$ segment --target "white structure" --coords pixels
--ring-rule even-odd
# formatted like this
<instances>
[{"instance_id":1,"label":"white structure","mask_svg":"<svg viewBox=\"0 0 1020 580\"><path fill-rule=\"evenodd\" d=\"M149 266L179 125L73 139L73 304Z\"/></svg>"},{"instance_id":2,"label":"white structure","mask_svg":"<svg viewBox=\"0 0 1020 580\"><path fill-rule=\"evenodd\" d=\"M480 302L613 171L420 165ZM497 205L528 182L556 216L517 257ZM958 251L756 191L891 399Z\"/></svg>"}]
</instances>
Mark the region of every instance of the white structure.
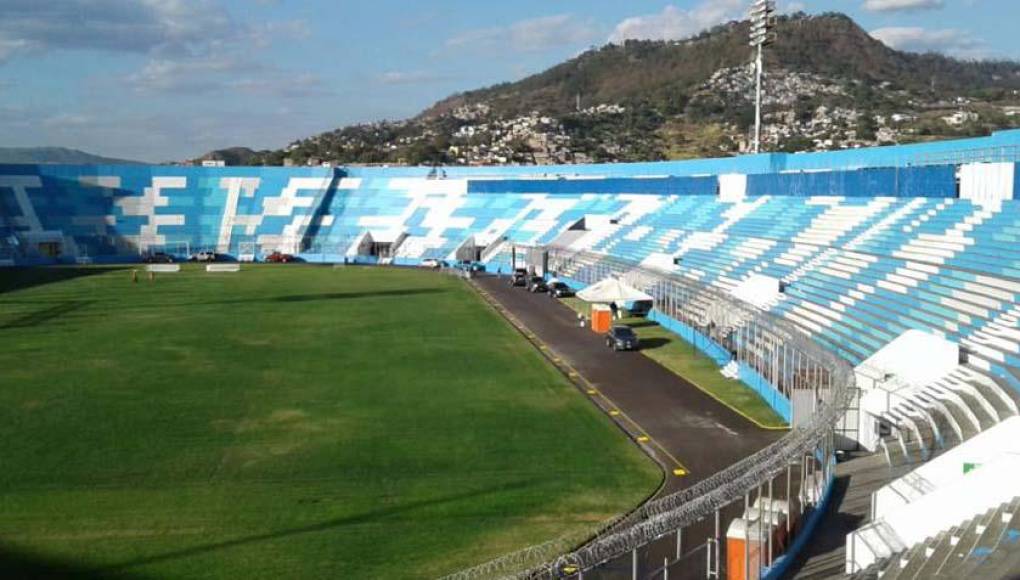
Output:
<instances>
[{"instance_id":1,"label":"white structure","mask_svg":"<svg viewBox=\"0 0 1020 580\"><path fill-rule=\"evenodd\" d=\"M620 303L642 301L651 301L653 297L616 278L607 278L586 288L577 293L577 297L587 302L608 304L609 303Z\"/></svg>"},{"instance_id":2,"label":"white structure","mask_svg":"<svg viewBox=\"0 0 1020 580\"><path fill-rule=\"evenodd\" d=\"M890 557L1011 500L1020 494L1020 417L1013 417L879 490L874 497L872 522L847 536L846 545L846 574L860 571L881 560Z\"/></svg>"},{"instance_id":3,"label":"white structure","mask_svg":"<svg viewBox=\"0 0 1020 580\"><path fill-rule=\"evenodd\" d=\"M959 170L960 186L960 199L966 199L985 204L999 202L1003 200L1012 200L1014 196L1014 185L1015 163L972 163L962 165Z\"/></svg>"},{"instance_id":4,"label":"white structure","mask_svg":"<svg viewBox=\"0 0 1020 580\"><path fill-rule=\"evenodd\" d=\"M746 195L748 176L744 174L722 174L718 176L720 201L727 202L738 202L744 199Z\"/></svg>"},{"instance_id":5,"label":"white structure","mask_svg":"<svg viewBox=\"0 0 1020 580\"><path fill-rule=\"evenodd\" d=\"M213 273L227 273L240 272L241 268L240 263L221 263L217 264L206 264L206 272Z\"/></svg>"},{"instance_id":6,"label":"white structure","mask_svg":"<svg viewBox=\"0 0 1020 580\"><path fill-rule=\"evenodd\" d=\"M146 266L146 271L153 273L179 273L181 270L181 266L178 264L150 264Z\"/></svg>"},{"instance_id":7,"label":"white structure","mask_svg":"<svg viewBox=\"0 0 1020 580\"><path fill-rule=\"evenodd\" d=\"M766 309L773 305L781 298L781 284L779 279L760 274L751 274L730 291L733 296L758 308Z\"/></svg>"},{"instance_id":8,"label":"white structure","mask_svg":"<svg viewBox=\"0 0 1020 580\"><path fill-rule=\"evenodd\" d=\"M909 329L855 368L857 385L861 391L858 416L859 444L872 452L879 448L883 426L890 426L897 430L912 430L920 441L921 437L916 422L921 421L934 425L927 413L924 388L950 375L959 365L959 346L939 336Z\"/></svg>"}]
</instances>

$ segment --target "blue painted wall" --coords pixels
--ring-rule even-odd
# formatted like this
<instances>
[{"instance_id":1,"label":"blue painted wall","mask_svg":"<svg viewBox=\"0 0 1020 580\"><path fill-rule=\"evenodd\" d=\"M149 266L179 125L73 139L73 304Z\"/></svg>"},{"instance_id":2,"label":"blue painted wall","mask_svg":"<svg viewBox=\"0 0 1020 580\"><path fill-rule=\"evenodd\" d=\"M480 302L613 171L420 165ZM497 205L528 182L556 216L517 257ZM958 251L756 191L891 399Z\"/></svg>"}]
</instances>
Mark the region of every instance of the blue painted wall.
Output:
<instances>
[{"instance_id":1,"label":"blue painted wall","mask_svg":"<svg viewBox=\"0 0 1020 580\"><path fill-rule=\"evenodd\" d=\"M718 179L713 176L707 177L622 178L574 179L518 179L496 180L474 180L469 182L468 189L469 193L519 193L584 194L590 193L611 194L631 194L688 195L716 195L718 191Z\"/></svg>"},{"instance_id":2,"label":"blue painted wall","mask_svg":"<svg viewBox=\"0 0 1020 580\"><path fill-rule=\"evenodd\" d=\"M747 195L752 196L764 195L806 197L819 195L853 197L910 197L957 198L956 167L951 165L898 168L872 168L848 171L795 172L748 175Z\"/></svg>"}]
</instances>

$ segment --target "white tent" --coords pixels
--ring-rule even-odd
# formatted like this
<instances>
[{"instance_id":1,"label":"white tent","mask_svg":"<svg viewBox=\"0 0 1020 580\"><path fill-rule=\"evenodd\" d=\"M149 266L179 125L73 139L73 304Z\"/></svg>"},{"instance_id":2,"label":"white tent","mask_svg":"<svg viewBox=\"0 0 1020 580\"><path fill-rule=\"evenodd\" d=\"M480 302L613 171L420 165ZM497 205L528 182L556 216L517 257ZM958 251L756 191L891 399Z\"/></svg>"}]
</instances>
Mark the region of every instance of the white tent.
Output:
<instances>
[{"instance_id":1,"label":"white tent","mask_svg":"<svg viewBox=\"0 0 1020 580\"><path fill-rule=\"evenodd\" d=\"M653 297L635 288L616 278L610 277L588 287L577 293L577 297L587 302L607 304L653 300Z\"/></svg>"}]
</instances>

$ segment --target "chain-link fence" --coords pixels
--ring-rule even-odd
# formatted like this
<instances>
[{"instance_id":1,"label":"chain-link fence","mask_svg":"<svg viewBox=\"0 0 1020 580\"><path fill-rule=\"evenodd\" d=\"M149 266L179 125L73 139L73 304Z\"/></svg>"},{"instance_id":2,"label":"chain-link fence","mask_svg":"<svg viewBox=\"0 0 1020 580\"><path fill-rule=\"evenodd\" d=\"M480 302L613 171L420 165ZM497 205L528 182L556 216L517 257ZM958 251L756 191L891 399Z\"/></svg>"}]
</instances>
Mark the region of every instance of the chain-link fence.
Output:
<instances>
[{"instance_id":1,"label":"chain-link fence","mask_svg":"<svg viewBox=\"0 0 1020 580\"><path fill-rule=\"evenodd\" d=\"M806 514L814 513L830 487L840 422L854 394L853 368L786 321L694 280L649 269L610 256L546 247L549 273L582 284L591 284L610 276L620 277L654 297L654 310L684 325L728 355L731 361L751 369L793 402L793 428L784 438L686 489L654 499L624 517L605 525L571 548L561 539L526 548L447 577L459 580L482 578L722 578L730 565L744 566L744 578L759 578L772 567L803 524ZM743 537L735 544L723 537L734 520L742 522Z\"/></svg>"}]
</instances>

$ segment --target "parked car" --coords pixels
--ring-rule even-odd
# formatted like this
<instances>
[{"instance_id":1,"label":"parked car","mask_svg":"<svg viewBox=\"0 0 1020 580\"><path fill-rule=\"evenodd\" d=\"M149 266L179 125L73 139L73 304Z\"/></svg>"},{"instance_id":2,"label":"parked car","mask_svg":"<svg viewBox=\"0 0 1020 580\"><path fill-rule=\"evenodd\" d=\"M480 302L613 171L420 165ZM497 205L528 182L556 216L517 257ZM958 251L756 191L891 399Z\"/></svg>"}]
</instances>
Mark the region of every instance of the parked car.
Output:
<instances>
[{"instance_id":1,"label":"parked car","mask_svg":"<svg viewBox=\"0 0 1020 580\"><path fill-rule=\"evenodd\" d=\"M284 263L293 262L295 259L293 255L282 253L278 251L274 251L264 259L266 262L273 263Z\"/></svg>"},{"instance_id":2,"label":"parked car","mask_svg":"<svg viewBox=\"0 0 1020 580\"><path fill-rule=\"evenodd\" d=\"M562 282L556 281L548 285L549 296L555 298L562 298L574 296L575 294L573 290L569 286Z\"/></svg>"},{"instance_id":3,"label":"parked car","mask_svg":"<svg viewBox=\"0 0 1020 580\"><path fill-rule=\"evenodd\" d=\"M528 290L533 293L537 293L546 292L548 289L547 285L543 277L539 276L532 276L529 281L528 286Z\"/></svg>"},{"instance_id":4,"label":"parked car","mask_svg":"<svg viewBox=\"0 0 1020 580\"><path fill-rule=\"evenodd\" d=\"M480 262L473 261L467 260L463 260L458 263L457 267L463 270L475 272L484 271L486 266Z\"/></svg>"},{"instance_id":5,"label":"parked car","mask_svg":"<svg viewBox=\"0 0 1020 580\"><path fill-rule=\"evenodd\" d=\"M606 338L606 345L614 351L627 350L637 350L639 345L639 340L637 336L629 326L623 325L614 325L610 330Z\"/></svg>"},{"instance_id":6,"label":"parked car","mask_svg":"<svg viewBox=\"0 0 1020 580\"><path fill-rule=\"evenodd\" d=\"M215 262L218 258L216 253L208 251L201 251L192 255L189 259L190 261L201 262Z\"/></svg>"},{"instance_id":7,"label":"parked car","mask_svg":"<svg viewBox=\"0 0 1020 580\"><path fill-rule=\"evenodd\" d=\"M174 261L173 256L164 252L153 252L155 253L150 253L144 256L143 261L146 263L173 263Z\"/></svg>"},{"instance_id":8,"label":"parked car","mask_svg":"<svg viewBox=\"0 0 1020 580\"><path fill-rule=\"evenodd\" d=\"M652 301L636 301L627 305L628 314L633 317L646 317L651 310L653 305Z\"/></svg>"},{"instance_id":9,"label":"parked car","mask_svg":"<svg viewBox=\"0 0 1020 580\"><path fill-rule=\"evenodd\" d=\"M420 264L421 267L426 268L438 269L444 267L444 262L438 259L432 258L426 258L421 261Z\"/></svg>"},{"instance_id":10,"label":"parked car","mask_svg":"<svg viewBox=\"0 0 1020 580\"><path fill-rule=\"evenodd\" d=\"M517 269L519 270L515 270L510 279L510 285L514 287L528 287L528 277L525 270Z\"/></svg>"}]
</instances>

